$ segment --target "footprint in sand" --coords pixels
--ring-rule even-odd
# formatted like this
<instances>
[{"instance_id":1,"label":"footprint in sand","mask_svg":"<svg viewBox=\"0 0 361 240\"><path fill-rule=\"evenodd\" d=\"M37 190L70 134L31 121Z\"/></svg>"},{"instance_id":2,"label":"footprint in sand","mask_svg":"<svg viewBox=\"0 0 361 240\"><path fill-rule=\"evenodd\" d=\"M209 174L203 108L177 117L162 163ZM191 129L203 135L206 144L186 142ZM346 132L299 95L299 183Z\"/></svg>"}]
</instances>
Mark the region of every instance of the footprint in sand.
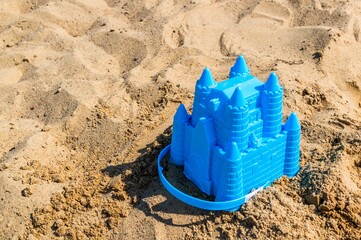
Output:
<instances>
[{"instance_id":1,"label":"footprint in sand","mask_svg":"<svg viewBox=\"0 0 361 240\"><path fill-rule=\"evenodd\" d=\"M79 61L81 63L90 71L96 74L104 74L117 75L120 73L120 69L119 64L116 58L112 56L89 40L80 39L77 43L74 51L74 55Z\"/></svg>"},{"instance_id":2,"label":"footprint in sand","mask_svg":"<svg viewBox=\"0 0 361 240\"><path fill-rule=\"evenodd\" d=\"M270 19L274 20L274 21L287 24L291 16L290 9L281 3L280 3L276 1L262 1L260 4L255 7L252 14L255 16L259 15L260 16Z\"/></svg>"},{"instance_id":3,"label":"footprint in sand","mask_svg":"<svg viewBox=\"0 0 361 240\"><path fill-rule=\"evenodd\" d=\"M65 91L61 89L55 89L47 92L41 91L34 91L30 90L24 97L24 101L22 105L24 110L23 111L22 118L28 118L37 120L45 124L54 124L64 120L71 116L71 114L75 111L79 104L77 100L71 95Z\"/></svg>"},{"instance_id":4,"label":"footprint in sand","mask_svg":"<svg viewBox=\"0 0 361 240\"><path fill-rule=\"evenodd\" d=\"M62 2L52 2L40 8L37 13L40 19L43 19L45 23L49 25L54 24L58 25L65 29L68 33L70 35L74 37L82 35L86 33L88 29L90 29L93 23L95 18L92 13L88 11L84 8L72 3Z\"/></svg>"},{"instance_id":5,"label":"footprint in sand","mask_svg":"<svg viewBox=\"0 0 361 240\"><path fill-rule=\"evenodd\" d=\"M110 54L113 58L117 60L119 64L119 70L121 74L125 73L129 71L140 64L147 54L147 50L145 44L141 41L137 39L131 37L125 36L121 33L113 32L98 32L92 35L91 39L97 46L103 49L106 53Z\"/></svg>"},{"instance_id":6,"label":"footprint in sand","mask_svg":"<svg viewBox=\"0 0 361 240\"><path fill-rule=\"evenodd\" d=\"M238 17L235 13L230 14L230 11L227 6L217 2L216 4L196 7L190 11L185 12L175 16L168 21L163 30L163 37L165 41L171 48L175 48L185 46L198 49L207 54L213 56L219 56L219 50L218 46L220 37L226 26L230 28L238 21ZM212 18L212 22L208 20Z\"/></svg>"},{"instance_id":7,"label":"footprint in sand","mask_svg":"<svg viewBox=\"0 0 361 240\"><path fill-rule=\"evenodd\" d=\"M290 61L302 59L313 60L309 57L316 52L321 52L326 49L333 35L329 33L330 29L345 29L350 19L345 8L341 6L332 11L318 6L314 3L309 5L302 3L295 5L281 1L261 1L252 11L252 12L241 19L238 25L223 33L220 39L220 47L222 55L229 56L241 52L245 54L271 56L277 59L282 59L286 61ZM285 49L287 49L287 56L284 56Z\"/></svg>"}]
</instances>

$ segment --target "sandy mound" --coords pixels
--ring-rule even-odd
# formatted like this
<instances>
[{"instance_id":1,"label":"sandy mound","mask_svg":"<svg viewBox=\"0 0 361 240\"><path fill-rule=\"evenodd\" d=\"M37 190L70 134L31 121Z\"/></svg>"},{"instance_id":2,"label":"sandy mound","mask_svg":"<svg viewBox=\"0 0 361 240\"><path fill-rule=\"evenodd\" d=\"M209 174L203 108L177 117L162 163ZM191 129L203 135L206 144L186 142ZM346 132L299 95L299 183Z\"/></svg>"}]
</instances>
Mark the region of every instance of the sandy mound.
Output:
<instances>
[{"instance_id":1,"label":"sandy mound","mask_svg":"<svg viewBox=\"0 0 361 240\"><path fill-rule=\"evenodd\" d=\"M342 2L321 0L173 1L157 0L137 1L87 1L83 0L61 1L16 1L0 1L0 235L4 239L94 238L105 239L243 239L358 239L361 234L361 48L360 40L361 4L357 1ZM167 193L158 180L155 161L160 150L170 142L172 117L180 101L191 109L194 84L204 67L208 65L217 81L225 79L238 54L244 54L253 74L264 80L271 71L276 71L285 90L284 116L296 110L302 122L302 136L301 171L292 179L282 178L254 198L235 213L212 212L195 209L180 202Z\"/></svg>"}]
</instances>

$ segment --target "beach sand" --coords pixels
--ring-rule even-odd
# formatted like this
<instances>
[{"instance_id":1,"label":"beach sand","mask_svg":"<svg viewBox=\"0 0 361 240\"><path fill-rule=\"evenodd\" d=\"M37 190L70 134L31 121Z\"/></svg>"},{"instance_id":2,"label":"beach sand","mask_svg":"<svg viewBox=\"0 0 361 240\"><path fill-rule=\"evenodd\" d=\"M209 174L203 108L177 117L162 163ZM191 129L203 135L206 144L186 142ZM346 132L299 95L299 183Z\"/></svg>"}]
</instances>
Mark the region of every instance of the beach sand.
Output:
<instances>
[{"instance_id":1,"label":"beach sand","mask_svg":"<svg viewBox=\"0 0 361 240\"><path fill-rule=\"evenodd\" d=\"M0 239L289 239L360 239L361 230L361 2L356 0L345 1L325 0L277 0L169 1L165 0L105 1L70 0L58 1L35 0L0 0ZM302 125L301 170L293 179L283 177L253 198L235 213L202 211L189 206L172 197L160 183L156 170L156 159L161 149L170 143L172 118L179 104L183 103L191 110L195 83L204 67L209 67L217 82L226 79L230 69L239 53L245 57L253 75L265 81L272 70L276 72L284 89L284 120L293 111L297 112Z\"/></svg>"}]
</instances>

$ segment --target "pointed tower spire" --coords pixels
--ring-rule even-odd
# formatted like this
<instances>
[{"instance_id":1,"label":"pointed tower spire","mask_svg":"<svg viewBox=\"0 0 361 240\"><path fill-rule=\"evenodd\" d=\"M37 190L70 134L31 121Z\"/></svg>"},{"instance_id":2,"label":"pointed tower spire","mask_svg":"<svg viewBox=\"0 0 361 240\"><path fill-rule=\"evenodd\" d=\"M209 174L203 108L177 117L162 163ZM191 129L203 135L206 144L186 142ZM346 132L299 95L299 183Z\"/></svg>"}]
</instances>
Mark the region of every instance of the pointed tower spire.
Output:
<instances>
[{"instance_id":1,"label":"pointed tower spire","mask_svg":"<svg viewBox=\"0 0 361 240\"><path fill-rule=\"evenodd\" d=\"M264 85L264 89L270 92L275 92L280 90L281 88L280 84L279 83L277 75L273 72L272 72L268 78L265 84Z\"/></svg>"},{"instance_id":2,"label":"pointed tower spire","mask_svg":"<svg viewBox=\"0 0 361 240\"><path fill-rule=\"evenodd\" d=\"M241 154L237 145L236 142L232 142L228 145L226 154L228 159L235 160L239 159L241 155Z\"/></svg>"},{"instance_id":3,"label":"pointed tower spire","mask_svg":"<svg viewBox=\"0 0 361 240\"><path fill-rule=\"evenodd\" d=\"M284 129L288 131L295 131L300 130L301 126L297 116L293 111L288 118L284 126Z\"/></svg>"},{"instance_id":4,"label":"pointed tower spire","mask_svg":"<svg viewBox=\"0 0 361 240\"><path fill-rule=\"evenodd\" d=\"M250 69L249 69L243 56L241 55L239 55L234 65L231 67L230 72L230 78L234 77L238 75L246 75L250 74Z\"/></svg>"},{"instance_id":5,"label":"pointed tower spire","mask_svg":"<svg viewBox=\"0 0 361 240\"><path fill-rule=\"evenodd\" d=\"M176 121L180 121L184 122L188 120L189 116L185 107L184 104L180 104L177 110L175 115L174 116L174 120Z\"/></svg>"},{"instance_id":6,"label":"pointed tower spire","mask_svg":"<svg viewBox=\"0 0 361 240\"><path fill-rule=\"evenodd\" d=\"M231 105L233 107L241 107L245 106L246 102L243 95L242 91L240 87L236 87L238 88L235 88L234 92L229 101L229 105Z\"/></svg>"},{"instance_id":7,"label":"pointed tower spire","mask_svg":"<svg viewBox=\"0 0 361 240\"><path fill-rule=\"evenodd\" d=\"M258 144L259 142L257 138L254 133L253 131L249 138L249 147L256 148L254 147L258 147Z\"/></svg>"},{"instance_id":8,"label":"pointed tower spire","mask_svg":"<svg viewBox=\"0 0 361 240\"><path fill-rule=\"evenodd\" d=\"M201 85L199 86L204 87L208 88L216 85L216 81L214 80L210 71L209 68L205 68L200 78L197 82L197 85Z\"/></svg>"}]
</instances>

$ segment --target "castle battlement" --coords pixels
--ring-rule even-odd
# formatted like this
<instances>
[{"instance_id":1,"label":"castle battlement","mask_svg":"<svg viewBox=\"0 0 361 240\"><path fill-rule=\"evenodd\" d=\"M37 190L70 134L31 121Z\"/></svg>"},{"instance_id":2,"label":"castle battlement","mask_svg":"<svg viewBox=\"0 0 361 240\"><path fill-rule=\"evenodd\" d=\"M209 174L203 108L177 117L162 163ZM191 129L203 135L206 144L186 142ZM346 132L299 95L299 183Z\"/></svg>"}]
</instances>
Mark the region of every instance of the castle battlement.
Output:
<instances>
[{"instance_id":1,"label":"castle battlement","mask_svg":"<svg viewBox=\"0 0 361 240\"><path fill-rule=\"evenodd\" d=\"M294 176L299 169L300 139L300 125L296 114L292 113L284 125L282 122L283 89L279 83L278 78L275 73L271 73L265 83L250 74L250 71L243 57L239 56L230 71L230 78L221 82L216 82L208 68L205 69L196 84L192 115L188 114L184 105L180 105L174 117L172 141L170 149L170 161L175 164L184 166L184 175L196 184L204 193L216 196L216 201L225 201L237 199L266 184L275 180L283 175Z\"/></svg>"}]
</instances>

